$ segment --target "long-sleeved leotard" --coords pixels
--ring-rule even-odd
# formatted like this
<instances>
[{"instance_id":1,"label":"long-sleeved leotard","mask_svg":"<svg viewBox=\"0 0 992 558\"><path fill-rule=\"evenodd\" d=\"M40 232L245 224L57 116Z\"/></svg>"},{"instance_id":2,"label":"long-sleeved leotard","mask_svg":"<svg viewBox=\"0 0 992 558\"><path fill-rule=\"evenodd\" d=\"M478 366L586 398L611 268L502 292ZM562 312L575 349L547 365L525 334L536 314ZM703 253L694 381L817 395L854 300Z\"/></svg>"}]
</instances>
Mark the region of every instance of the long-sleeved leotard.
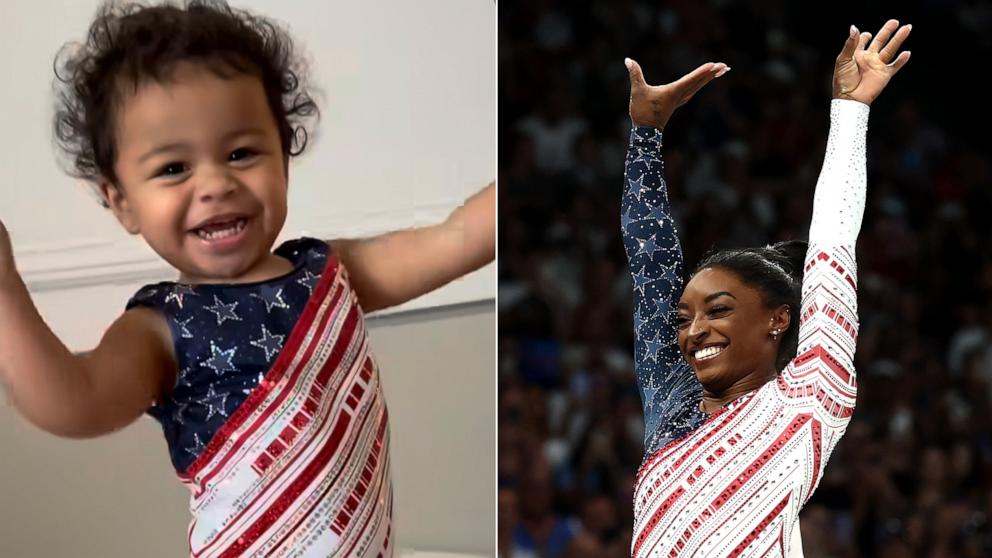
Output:
<instances>
[{"instance_id":1,"label":"long-sleeved leotard","mask_svg":"<svg viewBox=\"0 0 992 558\"><path fill-rule=\"evenodd\" d=\"M678 350L673 315L681 290L681 255L669 210L661 172L660 131L638 127L632 133L627 162L623 230L635 288L635 361L646 416L645 460L637 476L634 507L633 556L787 556L799 511L815 490L826 463L853 414L856 392L853 358L857 334L855 245L863 214L866 182L865 152L868 106L852 101L834 100L831 105L831 127L823 167L816 188L809 249L805 261L797 357L772 381L707 417L700 413L701 387Z\"/></svg>"},{"instance_id":2,"label":"long-sleeved leotard","mask_svg":"<svg viewBox=\"0 0 992 558\"><path fill-rule=\"evenodd\" d=\"M650 455L670 441L687 433L702 423L705 417L699 409L701 388L693 372L681 354L677 345L676 311L683 287L683 257L669 203L661 155L662 133L655 128L639 127L632 130L625 166L626 184L622 202L621 228L634 288L635 369L643 407L645 423L645 455Z\"/></svg>"}]
</instances>

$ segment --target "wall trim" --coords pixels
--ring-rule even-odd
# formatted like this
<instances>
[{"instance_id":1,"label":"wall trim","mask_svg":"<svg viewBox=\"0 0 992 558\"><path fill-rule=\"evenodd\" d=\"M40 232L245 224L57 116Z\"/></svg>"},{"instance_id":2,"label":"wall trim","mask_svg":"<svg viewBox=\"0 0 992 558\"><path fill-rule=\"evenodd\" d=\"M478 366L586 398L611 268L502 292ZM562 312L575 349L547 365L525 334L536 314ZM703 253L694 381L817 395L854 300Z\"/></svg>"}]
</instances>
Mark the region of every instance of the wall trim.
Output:
<instances>
[{"instance_id":1,"label":"wall trim","mask_svg":"<svg viewBox=\"0 0 992 558\"><path fill-rule=\"evenodd\" d=\"M175 280L176 272L139 238L126 236L119 239L82 238L51 244L23 246L14 250L18 271L32 294L99 286L142 284ZM277 245L286 239L307 236L318 238L365 237L372 236L400 228L397 223L414 226L440 222L462 201L447 201L424 204L402 211L378 212L366 215L362 225L348 229L296 230L295 234L282 233ZM447 306L493 299L496 287L495 264L490 265L443 288L403 305L373 314L382 315L402 313L412 310ZM322 217L306 218L307 222L347 223L342 214L331 214Z\"/></svg>"}]
</instances>

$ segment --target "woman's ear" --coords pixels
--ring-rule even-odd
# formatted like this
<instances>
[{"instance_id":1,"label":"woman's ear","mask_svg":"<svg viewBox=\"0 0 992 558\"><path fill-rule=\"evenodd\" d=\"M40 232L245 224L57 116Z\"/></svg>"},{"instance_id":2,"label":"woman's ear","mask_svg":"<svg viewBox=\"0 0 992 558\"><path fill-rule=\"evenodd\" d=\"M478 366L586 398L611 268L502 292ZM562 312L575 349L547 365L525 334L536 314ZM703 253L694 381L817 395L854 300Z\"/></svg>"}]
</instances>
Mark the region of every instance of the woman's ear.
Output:
<instances>
[{"instance_id":1,"label":"woman's ear","mask_svg":"<svg viewBox=\"0 0 992 558\"><path fill-rule=\"evenodd\" d=\"M109 182L103 182L99 184L100 190L106 203L125 230L131 234L137 234L141 231L132 207L123 191L118 187Z\"/></svg>"},{"instance_id":2,"label":"woman's ear","mask_svg":"<svg viewBox=\"0 0 992 558\"><path fill-rule=\"evenodd\" d=\"M774 310L771 320L771 329L784 333L789 327L791 323L791 314L789 305L783 304Z\"/></svg>"}]
</instances>

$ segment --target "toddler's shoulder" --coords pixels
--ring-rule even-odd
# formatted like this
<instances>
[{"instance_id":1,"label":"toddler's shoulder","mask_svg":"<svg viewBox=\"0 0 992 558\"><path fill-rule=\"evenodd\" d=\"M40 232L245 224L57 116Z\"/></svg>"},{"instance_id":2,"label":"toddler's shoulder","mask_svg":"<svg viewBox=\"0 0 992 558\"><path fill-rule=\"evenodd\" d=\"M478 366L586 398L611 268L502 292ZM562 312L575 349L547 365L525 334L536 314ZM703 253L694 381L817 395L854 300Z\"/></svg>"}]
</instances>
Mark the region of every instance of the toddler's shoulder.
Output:
<instances>
[{"instance_id":1,"label":"toddler's shoulder","mask_svg":"<svg viewBox=\"0 0 992 558\"><path fill-rule=\"evenodd\" d=\"M309 268L311 272L319 274L325 267L333 251L331 245L326 241L310 237L300 237L283 243L275 250L276 254L288 259L296 264L297 268Z\"/></svg>"},{"instance_id":2,"label":"toddler's shoulder","mask_svg":"<svg viewBox=\"0 0 992 558\"><path fill-rule=\"evenodd\" d=\"M126 309L130 309L138 306L146 307L159 308L164 307L170 299L183 296L184 290L192 290L191 286L168 282L162 282L143 286L127 301Z\"/></svg>"}]
</instances>

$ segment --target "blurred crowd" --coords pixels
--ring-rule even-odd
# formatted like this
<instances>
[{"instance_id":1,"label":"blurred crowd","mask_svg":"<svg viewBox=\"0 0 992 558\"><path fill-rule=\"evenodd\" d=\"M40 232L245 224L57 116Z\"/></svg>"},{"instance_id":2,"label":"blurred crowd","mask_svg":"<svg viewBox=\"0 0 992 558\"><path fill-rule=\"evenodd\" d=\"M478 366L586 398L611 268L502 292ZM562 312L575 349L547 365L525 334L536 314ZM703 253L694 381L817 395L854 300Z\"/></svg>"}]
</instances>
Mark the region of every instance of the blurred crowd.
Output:
<instances>
[{"instance_id":1,"label":"blurred crowd","mask_svg":"<svg viewBox=\"0 0 992 558\"><path fill-rule=\"evenodd\" d=\"M633 376L631 286L620 236L620 197L628 132L626 55L639 60L649 84L668 83L707 61L724 61L734 68L676 111L665 132L663 158L687 266L691 269L710 248L757 245L806 235L829 124L830 76L850 23L873 33L891 16L915 27L905 46L914 57L872 106L868 134L868 204L858 247L860 336L856 358L860 393L854 419L831 459L817 492L799 516L806 557L992 557L992 218L992 173L984 95L959 77L980 73L992 47L992 9L987 2L851 3L677 1L540 0L499 5L499 432L498 436L499 550L501 557L629 557L634 477L643 457L641 404Z\"/></svg>"}]
</instances>

